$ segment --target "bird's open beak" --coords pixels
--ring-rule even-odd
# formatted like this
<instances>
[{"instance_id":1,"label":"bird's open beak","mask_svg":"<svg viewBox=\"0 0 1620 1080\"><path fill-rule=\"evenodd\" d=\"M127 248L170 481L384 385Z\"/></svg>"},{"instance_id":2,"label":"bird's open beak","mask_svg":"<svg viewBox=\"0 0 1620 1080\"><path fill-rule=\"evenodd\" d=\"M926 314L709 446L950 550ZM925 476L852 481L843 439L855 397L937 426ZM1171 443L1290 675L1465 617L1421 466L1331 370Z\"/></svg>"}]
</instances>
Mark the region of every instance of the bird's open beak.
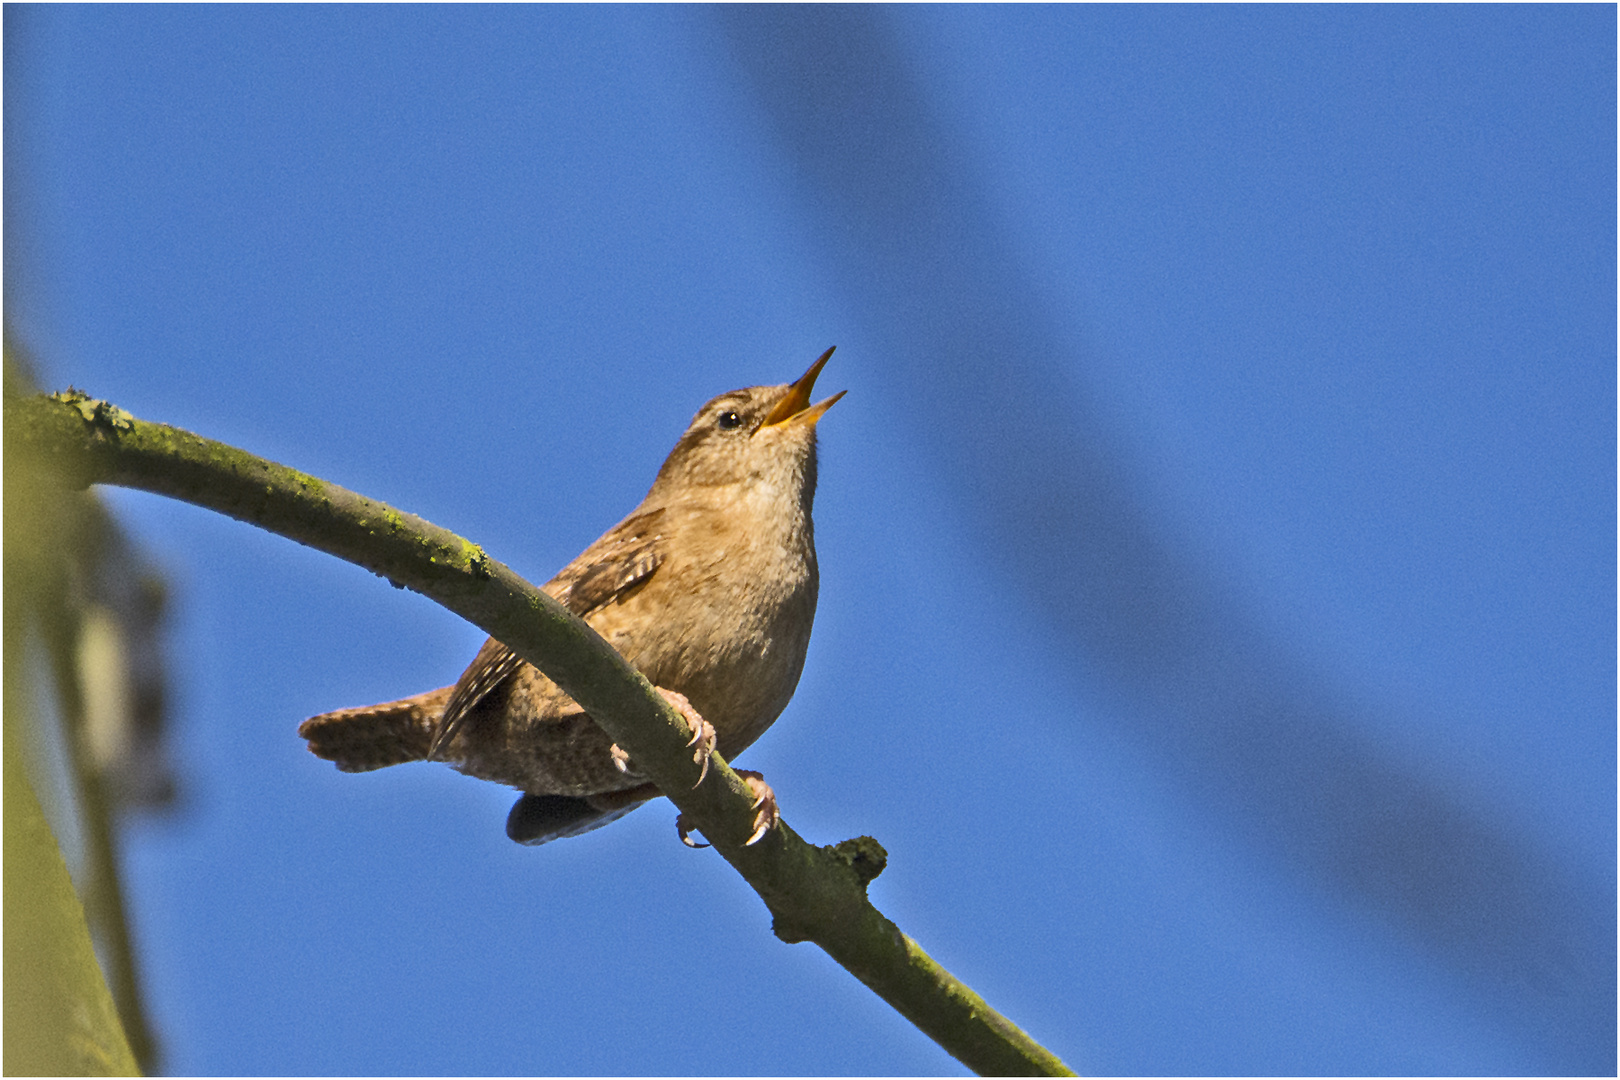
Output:
<instances>
[{"instance_id":1,"label":"bird's open beak","mask_svg":"<svg viewBox=\"0 0 1620 1080\"><path fill-rule=\"evenodd\" d=\"M827 350L799 379L792 383L786 396L775 405L757 430L792 421L815 424L825 412L848 391L842 391L814 405L810 405L810 396L815 382L820 372L834 351L834 347Z\"/></svg>"}]
</instances>

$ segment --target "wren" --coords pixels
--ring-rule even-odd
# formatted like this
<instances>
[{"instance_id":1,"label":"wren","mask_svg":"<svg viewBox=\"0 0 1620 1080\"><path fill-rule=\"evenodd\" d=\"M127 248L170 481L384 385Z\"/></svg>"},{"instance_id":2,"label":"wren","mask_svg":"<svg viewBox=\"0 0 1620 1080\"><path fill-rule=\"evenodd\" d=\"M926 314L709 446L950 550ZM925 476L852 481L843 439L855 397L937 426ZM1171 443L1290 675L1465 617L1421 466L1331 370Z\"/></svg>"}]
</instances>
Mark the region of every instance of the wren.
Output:
<instances>
[{"instance_id":1,"label":"wren","mask_svg":"<svg viewBox=\"0 0 1620 1080\"><path fill-rule=\"evenodd\" d=\"M780 716L800 680L815 614L819 579L812 524L818 421L844 392L811 405L811 388L834 350L830 349L791 384L752 387L721 394L700 409L665 461L642 503L543 586L544 591L591 625L680 710L696 732L694 758L705 765L713 748L728 760L754 742ZM330 712L308 719L298 728L312 752L347 772L362 772L411 761L442 760L467 775L512 786L523 793L508 816L507 834L518 843L536 844L597 829L658 794L593 719L542 672L490 637L455 684L391 702ZM778 820L774 795L757 773L744 773L757 796L754 843Z\"/></svg>"}]
</instances>

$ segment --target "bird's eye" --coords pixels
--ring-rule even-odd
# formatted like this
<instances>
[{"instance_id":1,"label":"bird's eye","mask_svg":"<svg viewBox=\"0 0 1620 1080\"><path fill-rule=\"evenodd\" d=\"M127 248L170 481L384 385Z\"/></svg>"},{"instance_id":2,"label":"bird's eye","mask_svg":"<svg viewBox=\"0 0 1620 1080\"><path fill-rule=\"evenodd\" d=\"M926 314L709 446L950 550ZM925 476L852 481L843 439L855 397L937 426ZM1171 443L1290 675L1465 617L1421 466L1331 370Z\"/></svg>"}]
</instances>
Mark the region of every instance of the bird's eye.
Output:
<instances>
[{"instance_id":1,"label":"bird's eye","mask_svg":"<svg viewBox=\"0 0 1620 1080\"><path fill-rule=\"evenodd\" d=\"M718 424L720 428L728 430L737 428L741 426L743 422L741 417L735 410L728 410L720 415L718 419Z\"/></svg>"}]
</instances>

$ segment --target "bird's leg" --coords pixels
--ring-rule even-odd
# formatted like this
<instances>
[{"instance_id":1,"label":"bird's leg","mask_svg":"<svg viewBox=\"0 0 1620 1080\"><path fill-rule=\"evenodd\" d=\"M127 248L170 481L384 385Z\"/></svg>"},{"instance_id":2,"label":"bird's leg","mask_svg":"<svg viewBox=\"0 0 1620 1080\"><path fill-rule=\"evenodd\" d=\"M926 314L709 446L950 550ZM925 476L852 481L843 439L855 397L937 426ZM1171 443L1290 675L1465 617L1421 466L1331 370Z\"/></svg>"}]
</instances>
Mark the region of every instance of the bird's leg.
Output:
<instances>
[{"instance_id":1,"label":"bird's leg","mask_svg":"<svg viewBox=\"0 0 1620 1080\"><path fill-rule=\"evenodd\" d=\"M743 846L752 846L765 836L780 820L780 812L774 792L759 772L748 770L738 770L738 776L743 779L755 796L753 807L755 811L754 832ZM692 841L683 815L678 815L676 825L681 841L688 846L694 848L709 847L709 844Z\"/></svg>"},{"instance_id":2,"label":"bird's leg","mask_svg":"<svg viewBox=\"0 0 1620 1080\"><path fill-rule=\"evenodd\" d=\"M715 749L717 737L714 727L698 713L683 694L660 687L656 687L669 703L679 712L693 730L693 736L686 746L694 748L694 763L701 766L700 776L693 787L700 785L706 777L709 766L709 756ZM622 773L632 776L641 776L631 764L628 754L615 744L610 747L610 755L616 768Z\"/></svg>"}]
</instances>

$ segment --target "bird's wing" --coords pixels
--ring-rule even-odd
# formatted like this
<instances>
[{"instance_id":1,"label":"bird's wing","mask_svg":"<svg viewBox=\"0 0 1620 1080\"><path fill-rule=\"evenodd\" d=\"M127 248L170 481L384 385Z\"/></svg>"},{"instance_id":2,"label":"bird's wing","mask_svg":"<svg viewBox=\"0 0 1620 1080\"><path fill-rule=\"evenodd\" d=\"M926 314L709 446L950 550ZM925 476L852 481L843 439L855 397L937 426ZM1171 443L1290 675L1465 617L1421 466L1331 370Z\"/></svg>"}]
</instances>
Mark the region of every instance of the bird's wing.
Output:
<instances>
[{"instance_id":1,"label":"bird's wing","mask_svg":"<svg viewBox=\"0 0 1620 1080\"><path fill-rule=\"evenodd\" d=\"M484 644L452 689L427 756L429 761L438 759L464 721L473 707L521 665L522 659L504 644L491 637Z\"/></svg>"},{"instance_id":2,"label":"bird's wing","mask_svg":"<svg viewBox=\"0 0 1620 1080\"><path fill-rule=\"evenodd\" d=\"M627 594L650 578L662 561L662 536L657 527L665 511L660 508L631 515L595 542L544 586L545 590L577 616L583 617ZM471 710L524 663L520 657L504 644L490 637L454 686L429 752L428 760L436 760L465 721Z\"/></svg>"},{"instance_id":3,"label":"bird's wing","mask_svg":"<svg viewBox=\"0 0 1620 1080\"><path fill-rule=\"evenodd\" d=\"M545 590L581 618L619 599L650 578L663 560L664 538L658 528L664 515L664 508L660 507L632 515L601 537L548 583Z\"/></svg>"}]
</instances>

